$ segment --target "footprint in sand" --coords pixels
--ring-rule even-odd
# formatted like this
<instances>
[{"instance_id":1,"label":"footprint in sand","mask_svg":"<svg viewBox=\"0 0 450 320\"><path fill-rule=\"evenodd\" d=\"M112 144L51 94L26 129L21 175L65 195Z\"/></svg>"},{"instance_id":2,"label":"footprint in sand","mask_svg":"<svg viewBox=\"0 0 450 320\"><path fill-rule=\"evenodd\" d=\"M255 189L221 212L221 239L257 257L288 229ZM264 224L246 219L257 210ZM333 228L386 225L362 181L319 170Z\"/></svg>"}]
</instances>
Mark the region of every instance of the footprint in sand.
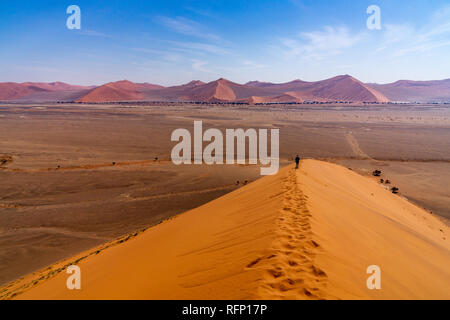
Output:
<instances>
[{"instance_id":1,"label":"footprint in sand","mask_svg":"<svg viewBox=\"0 0 450 320\"><path fill-rule=\"evenodd\" d=\"M299 293L306 299L324 299L325 296L324 291L327 281L327 276L326 272L315 265L315 256L320 247L319 243L314 239L311 229L311 214L307 207L307 199L303 194L300 184L297 179L298 171L292 169L285 181L284 188L284 196L283 204L278 221L278 235L272 249L275 252L271 256L270 262L267 258L262 257L250 263L247 267L258 267L266 270L265 275L261 283L261 288L265 290L265 294L269 293L275 298L291 298Z\"/></svg>"}]
</instances>

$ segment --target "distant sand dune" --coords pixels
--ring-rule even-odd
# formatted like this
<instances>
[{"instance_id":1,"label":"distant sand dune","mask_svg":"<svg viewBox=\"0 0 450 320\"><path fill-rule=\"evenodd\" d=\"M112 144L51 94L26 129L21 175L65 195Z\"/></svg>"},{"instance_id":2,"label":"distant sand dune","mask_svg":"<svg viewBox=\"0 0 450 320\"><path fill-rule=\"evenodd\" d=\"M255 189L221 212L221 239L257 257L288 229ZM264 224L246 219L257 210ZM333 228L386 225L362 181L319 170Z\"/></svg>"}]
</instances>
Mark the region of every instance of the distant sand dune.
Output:
<instances>
[{"instance_id":1,"label":"distant sand dune","mask_svg":"<svg viewBox=\"0 0 450 320\"><path fill-rule=\"evenodd\" d=\"M1 298L36 299L409 299L450 299L450 255L449 228L424 210L389 192L375 181L338 165L314 160L304 160L299 171L289 167L280 170L279 175L266 177L202 206L140 233L136 233L115 243L98 248L26 277L0 289ZM70 262L79 265L82 273L82 289L71 291L65 288L68 275L63 271ZM368 290L366 268L371 265L378 265L381 269L381 290Z\"/></svg>"}]
</instances>

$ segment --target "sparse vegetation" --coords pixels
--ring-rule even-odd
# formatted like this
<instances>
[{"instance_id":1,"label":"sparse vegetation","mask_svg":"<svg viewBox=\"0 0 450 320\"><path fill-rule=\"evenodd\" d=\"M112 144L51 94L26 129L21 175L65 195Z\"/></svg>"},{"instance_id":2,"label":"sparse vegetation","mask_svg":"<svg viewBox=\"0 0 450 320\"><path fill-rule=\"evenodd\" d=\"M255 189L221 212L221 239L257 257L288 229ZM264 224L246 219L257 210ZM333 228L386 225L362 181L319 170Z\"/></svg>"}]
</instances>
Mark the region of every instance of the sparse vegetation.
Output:
<instances>
[{"instance_id":1,"label":"sparse vegetation","mask_svg":"<svg viewBox=\"0 0 450 320\"><path fill-rule=\"evenodd\" d=\"M11 156L7 155L0 155L0 166L3 166L9 163L13 160Z\"/></svg>"},{"instance_id":2,"label":"sparse vegetation","mask_svg":"<svg viewBox=\"0 0 450 320\"><path fill-rule=\"evenodd\" d=\"M377 177L381 176L381 173L383 173L379 170L374 170L372 174L373 176Z\"/></svg>"},{"instance_id":3,"label":"sparse vegetation","mask_svg":"<svg viewBox=\"0 0 450 320\"><path fill-rule=\"evenodd\" d=\"M399 190L397 187L392 187L391 190L393 194L398 194Z\"/></svg>"}]
</instances>

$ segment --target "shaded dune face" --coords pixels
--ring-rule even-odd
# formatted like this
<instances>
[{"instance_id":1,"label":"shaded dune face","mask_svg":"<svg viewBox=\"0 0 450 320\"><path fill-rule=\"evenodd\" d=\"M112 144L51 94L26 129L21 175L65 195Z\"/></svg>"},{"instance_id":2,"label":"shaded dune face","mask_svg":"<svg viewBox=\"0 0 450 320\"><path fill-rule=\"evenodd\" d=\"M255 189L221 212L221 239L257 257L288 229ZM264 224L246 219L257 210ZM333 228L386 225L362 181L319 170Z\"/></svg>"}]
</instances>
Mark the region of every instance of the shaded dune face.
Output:
<instances>
[{"instance_id":1,"label":"shaded dune face","mask_svg":"<svg viewBox=\"0 0 450 320\"><path fill-rule=\"evenodd\" d=\"M114 101L142 100L143 96L136 88L125 87L127 88L121 88L118 86L109 85L105 85L94 89L85 96L78 100L80 102L91 102Z\"/></svg>"},{"instance_id":2,"label":"shaded dune face","mask_svg":"<svg viewBox=\"0 0 450 320\"><path fill-rule=\"evenodd\" d=\"M114 82L106 84L102 86L95 88L77 101L80 102L103 102L124 101L128 101L145 100L145 92L149 90L154 90L163 88L163 87L156 85L144 83L142 84L135 83L125 80L122 81Z\"/></svg>"},{"instance_id":3,"label":"shaded dune face","mask_svg":"<svg viewBox=\"0 0 450 320\"><path fill-rule=\"evenodd\" d=\"M157 226L87 252L18 281L4 291L1 298L36 299L449 299L448 287L450 279L450 246L448 238L449 228L424 210L393 194L377 182L338 165L312 160L304 160L297 171L291 166L281 169L277 175L263 178L211 202L167 221ZM76 263L82 271L82 290L67 290L65 268L71 263ZM368 290L366 267L377 264L381 269L381 290Z\"/></svg>"},{"instance_id":4,"label":"shaded dune face","mask_svg":"<svg viewBox=\"0 0 450 320\"><path fill-rule=\"evenodd\" d=\"M224 101L234 101L236 98L236 96L228 81L223 79L206 84L202 84L194 87L192 93L185 93L185 95L189 100L198 101L217 102Z\"/></svg>"},{"instance_id":5,"label":"shaded dune face","mask_svg":"<svg viewBox=\"0 0 450 320\"><path fill-rule=\"evenodd\" d=\"M311 90L312 95L328 100L335 101L383 102L388 102L389 100L380 93L375 90L368 87L358 80L350 76L341 76L323 81Z\"/></svg>"}]
</instances>

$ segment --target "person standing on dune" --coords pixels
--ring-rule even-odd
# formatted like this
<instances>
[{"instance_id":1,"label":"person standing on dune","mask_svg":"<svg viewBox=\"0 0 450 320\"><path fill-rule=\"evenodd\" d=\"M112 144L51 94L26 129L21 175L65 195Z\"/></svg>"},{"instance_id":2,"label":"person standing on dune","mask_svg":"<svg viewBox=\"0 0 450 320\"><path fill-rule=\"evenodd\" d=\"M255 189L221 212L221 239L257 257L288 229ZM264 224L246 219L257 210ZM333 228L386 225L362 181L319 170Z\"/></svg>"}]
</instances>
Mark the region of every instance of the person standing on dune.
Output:
<instances>
[{"instance_id":1,"label":"person standing on dune","mask_svg":"<svg viewBox=\"0 0 450 320\"><path fill-rule=\"evenodd\" d=\"M299 167L300 158L298 154L295 159L296 167L297 170Z\"/></svg>"}]
</instances>

